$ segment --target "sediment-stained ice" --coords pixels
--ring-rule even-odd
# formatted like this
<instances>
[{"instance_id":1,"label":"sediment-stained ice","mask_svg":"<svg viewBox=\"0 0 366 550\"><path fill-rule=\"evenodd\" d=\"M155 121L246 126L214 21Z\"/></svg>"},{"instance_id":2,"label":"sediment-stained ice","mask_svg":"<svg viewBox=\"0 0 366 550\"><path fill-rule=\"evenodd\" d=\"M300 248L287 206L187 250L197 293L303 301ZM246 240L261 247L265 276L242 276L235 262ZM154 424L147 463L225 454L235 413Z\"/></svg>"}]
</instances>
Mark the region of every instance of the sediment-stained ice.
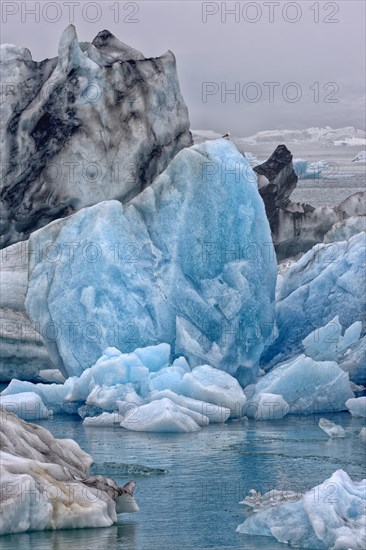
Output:
<instances>
[{"instance_id":1,"label":"sediment-stained ice","mask_svg":"<svg viewBox=\"0 0 366 550\"><path fill-rule=\"evenodd\" d=\"M0 535L29 531L95 527L107 527L116 522L118 513L138 511L138 506L133 496L134 482L130 482L120 488L113 480L100 476L94 477L87 474L88 468L92 462L92 457L83 451L75 441L55 439L49 431L39 426L22 421L16 416L0 408L1 419L0 428L1 445L0 458L0 482L1 498Z\"/></svg>"}]
</instances>

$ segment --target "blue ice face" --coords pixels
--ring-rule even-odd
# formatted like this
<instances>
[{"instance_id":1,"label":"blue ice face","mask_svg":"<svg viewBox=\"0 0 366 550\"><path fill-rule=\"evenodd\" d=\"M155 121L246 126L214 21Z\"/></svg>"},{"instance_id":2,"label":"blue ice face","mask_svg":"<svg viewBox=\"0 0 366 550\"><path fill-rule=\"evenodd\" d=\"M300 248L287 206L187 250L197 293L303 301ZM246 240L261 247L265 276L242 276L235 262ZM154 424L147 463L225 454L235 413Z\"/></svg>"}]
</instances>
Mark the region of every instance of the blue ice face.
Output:
<instances>
[{"instance_id":1,"label":"blue ice face","mask_svg":"<svg viewBox=\"0 0 366 550\"><path fill-rule=\"evenodd\" d=\"M276 319L279 333L278 337L265 353L261 360L267 368L297 355L304 350L304 343L310 354L309 348L317 347L319 355L321 347L327 348L330 354L329 346L340 339L341 331L364 319L365 313L365 247L366 241L364 232L352 237L347 241L316 245L286 271L279 286ZM346 335L345 343L359 327L358 323ZM314 331L314 338L304 339ZM337 323L331 321L337 316ZM318 329L324 327L319 333Z\"/></svg>"},{"instance_id":2,"label":"blue ice face","mask_svg":"<svg viewBox=\"0 0 366 550\"><path fill-rule=\"evenodd\" d=\"M30 280L26 303L27 311L34 323L38 323L53 361L67 375L79 375L99 358L106 347L113 346L125 352L166 341L171 346L173 357L182 354L188 359L191 367L206 363L235 375L244 386L256 378L260 356L268 342L273 326L276 265L269 226L262 200L258 192L256 176L235 146L223 138L195 146L181 151L160 176L125 208L118 201L108 201L82 210L69 218L55 222L33 234L31 240Z\"/></svg>"}]
</instances>

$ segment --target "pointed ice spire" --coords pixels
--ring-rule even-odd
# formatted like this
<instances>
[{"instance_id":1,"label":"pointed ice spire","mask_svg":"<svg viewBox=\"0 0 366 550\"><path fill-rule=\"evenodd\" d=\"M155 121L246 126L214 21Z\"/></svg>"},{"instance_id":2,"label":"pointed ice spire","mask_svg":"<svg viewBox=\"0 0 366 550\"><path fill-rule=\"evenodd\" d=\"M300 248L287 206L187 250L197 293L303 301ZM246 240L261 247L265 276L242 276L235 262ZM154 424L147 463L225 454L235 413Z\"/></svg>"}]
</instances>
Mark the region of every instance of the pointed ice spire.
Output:
<instances>
[{"instance_id":1,"label":"pointed ice spire","mask_svg":"<svg viewBox=\"0 0 366 550\"><path fill-rule=\"evenodd\" d=\"M59 67L65 70L74 68L80 65L83 54L79 46L78 40L75 27L72 23L66 27L61 36L58 49L58 63Z\"/></svg>"}]
</instances>

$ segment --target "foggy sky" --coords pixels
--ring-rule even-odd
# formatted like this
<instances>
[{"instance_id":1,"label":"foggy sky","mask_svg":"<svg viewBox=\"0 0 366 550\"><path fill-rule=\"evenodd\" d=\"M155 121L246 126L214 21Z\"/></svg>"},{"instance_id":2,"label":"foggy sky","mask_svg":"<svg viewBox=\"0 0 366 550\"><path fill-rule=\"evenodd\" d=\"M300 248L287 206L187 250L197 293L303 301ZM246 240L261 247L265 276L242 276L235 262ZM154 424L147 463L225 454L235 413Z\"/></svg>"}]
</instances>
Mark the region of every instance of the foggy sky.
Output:
<instances>
[{"instance_id":1,"label":"foggy sky","mask_svg":"<svg viewBox=\"0 0 366 550\"><path fill-rule=\"evenodd\" d=\"M156 1L152 0L130 2L107 0L96 2L80 1L2 2L1 41L29 48L35 60L56 56L58 41L62 31L70 22L75 24L80 41L91 41L100 30L108 29L121 40L143 52L146 57L157 56L169 49L176 55L181 89L190 112L191 127L195 129L210 129L220 132L230 131L237 136L248 136L261 130L283 128L294 129L328 125L333 127L352 126L364 129L365 125L365 1L349 0L333 2L308 0L267 2L263 1L249 2ZM27 10L35 7L39 3L39 23ZM236 90L236 94L225 94L225 90ZM204 90L211 91L211 95L202 96ZM235 8L235 14L224 13ZM272 102L268 96L272 87ZM75 17L70 17L73 8Z\"/></svg>"}]
</instances>

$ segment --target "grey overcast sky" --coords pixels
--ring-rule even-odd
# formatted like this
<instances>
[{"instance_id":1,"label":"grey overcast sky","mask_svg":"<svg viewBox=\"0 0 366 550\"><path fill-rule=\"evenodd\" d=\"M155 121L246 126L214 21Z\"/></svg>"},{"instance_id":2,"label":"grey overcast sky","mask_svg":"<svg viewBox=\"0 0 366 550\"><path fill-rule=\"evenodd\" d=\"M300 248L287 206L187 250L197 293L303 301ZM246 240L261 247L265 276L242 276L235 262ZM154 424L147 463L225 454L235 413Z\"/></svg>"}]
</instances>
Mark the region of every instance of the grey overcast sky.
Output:
<instances>
[{"instance_id":1,"label":"grey overcast sky","mask_svg":"<svg viewBox=\"0 0 366 550\"><path fill-rule=\"evenodd\" d=\"M210 1L127 1L105 0L94 2L85 0L28 2L2 0L1 43L12 43L29 48L35 60L56 56L58 41L62 31L70 22L75 24L80 41L91 41L100 30L108 29L121 40L143 52L146 57L157 56L169 49L176 55L181 89L189 109L192 129L210 129L220 132L229 131L239 136L247 136L266 129L293 129L328 125L333 127L354 126L365 129L365 0L319 1L310 0L286 1Z\"/></svg>"}]
</instances>

